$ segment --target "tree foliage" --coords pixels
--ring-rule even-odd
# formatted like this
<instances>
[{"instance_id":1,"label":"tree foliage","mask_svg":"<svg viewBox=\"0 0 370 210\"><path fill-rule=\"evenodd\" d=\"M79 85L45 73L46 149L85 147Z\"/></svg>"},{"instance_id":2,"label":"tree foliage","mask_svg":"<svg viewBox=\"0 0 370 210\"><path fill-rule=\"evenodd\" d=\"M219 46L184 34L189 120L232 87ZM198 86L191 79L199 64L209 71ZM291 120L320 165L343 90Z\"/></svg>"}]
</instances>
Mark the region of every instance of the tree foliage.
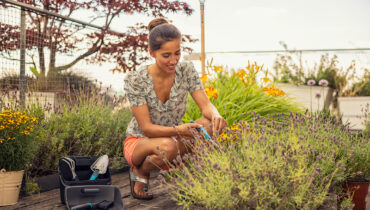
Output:
<instances>
[{"instance_id":1,"label":"tree foliage","mask_svg":"<svg viewBox=\"0 0 370 210\"><path fill-rule=\"evenodd\" d=\"M17 0L20 2L68 17L75 17L81 11L93 11L93 17L90 17L90 23L102 18L104 23L100 30L86 30L84 26L75 24L53 16L46 16L43 14L26 11L27 22L26 27L26 49L27 55L32 59L26 59L39 71L39 75L44 77L55 75L70 68L81 60L85 60L90 63L113 62L117 64L111 71L125 72L134 70L136 66L148 59L143 52L147 51L148 44L147 39L148 31L143 23L137 23L129 28L124 32L116 32L111 29L112 21L123 15L129 15L140 14L155 17L163 16L168 13L183 13L187 15L191 15L193 11L187 3L182 1L156 0L85 0L81 1L69 0ZM0 55L5 58L12 59L11 52L15 51L20 49L20 27L18 23L14 24L0 22ZM58 55L74 55L73 59L69 60L62 64L58 65L56 61ZM183 35L183 42L193 42L196 41L188 35ZM5 9L9 6L3 3L0 9ZM192 50L189 48L184 46L184 50Z\"/></svg>"}]
</instances>

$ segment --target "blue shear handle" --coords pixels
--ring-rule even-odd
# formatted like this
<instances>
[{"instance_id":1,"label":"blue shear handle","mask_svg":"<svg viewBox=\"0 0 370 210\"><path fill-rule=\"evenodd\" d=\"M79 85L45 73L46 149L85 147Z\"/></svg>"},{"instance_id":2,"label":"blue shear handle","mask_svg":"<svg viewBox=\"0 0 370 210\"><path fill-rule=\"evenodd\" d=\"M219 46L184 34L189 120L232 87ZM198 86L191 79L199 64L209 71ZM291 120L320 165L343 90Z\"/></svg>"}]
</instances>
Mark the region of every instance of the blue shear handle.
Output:
<instances>
[{"instance_id":1,"label":"blue shear handle","mask_svg":"<svg viewBox=\"0 0 370 210\"><path fill-rule=\"evenodd\" d=\"M204 138L207 139L211 139L211 137L210 136L204 128L205 127L200 127L202 128L196 128L198 131L199 132L202 134L203 134ZM192 120L190 120L190 123L196 123Z\"/></svg>"},{"instance_id":2,"label":"blue shear handle","mask_svg":"<svg viewBox=\"0 0 370 210\"><path fill-rule=\"evenodd\" d=\"M94 171L89 180L94 180L98 177L99 173L99 170L94 170Z\"/></svg>"},{"instance_id":3,"label":"blue shear handle","mask_svg":"<svg viewBox=\"0 0 370 210\"><path fill-rule=\"evenodd\" d=\"M78 210L89 209L93 208L93 204L91 203L87 203L83 204L75 206L72 207L73 210Z\"/></svg>"}]
</instances>

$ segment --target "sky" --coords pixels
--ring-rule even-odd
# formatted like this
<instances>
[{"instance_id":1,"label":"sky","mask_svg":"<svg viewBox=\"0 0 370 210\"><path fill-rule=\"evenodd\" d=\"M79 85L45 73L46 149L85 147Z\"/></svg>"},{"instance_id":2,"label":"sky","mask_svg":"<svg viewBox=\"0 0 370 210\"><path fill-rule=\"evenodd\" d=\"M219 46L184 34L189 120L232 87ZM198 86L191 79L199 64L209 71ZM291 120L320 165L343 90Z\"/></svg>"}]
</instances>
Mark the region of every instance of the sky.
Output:
<instances>
[{"instance_id":1,"label":"sky","mask_svg":"<svg viewBox=\"0 0 370 210\"><path fill-rule=\"evenodd\" d=\"M244 51L259 50L283 50L281 41L287 44L289 49L313 49L348 48L370 48L370 0L268 0L252 1L248 0L205 0L205 44L206 52ZM187 0L189 6L195 10L191 16L179 13L165 15L170 21L180 29L183 34L189 34L194 38L200 40L201 34L199 0ZM214 57L215 62L223 65L238 66L244 66L248 60L258 60L271 68L275 55L269 55L215 54L207 54L207 59ZM147 23L153 18L141 15L122 15L112 23L112 29L118 31L125 31L125 27L140 22ZM365 52L345 53L341 58L344 67L353 59L359 59L359 66L370 68L370 51ZM308 55L303 59L318 62L322 53L317 53L313 55ZM200 41L191 45L195 52L200 52ZM201 64L195 64L199 68ZM94 23L99 25L99 21Z\"/></svg>"},{"instance_id":2,"label":"sky","mask_svg":"<svg viewBox=\"0 0 370 210\"><path fill-rule=\"evenodd\" d=\"M283 41L287 43L288 47L300 49L325 48L345 48L370 47L370 0L299 0L261 0L257 1L245 0L206 0L205 5L205 29L206 51L263 50L279 50L283 49L279 42ZM184 34L189 34L196 38L200 39L200 9L198 0L186 0L194 11L190 17L183 14L170 14L166 17L171 20ZM138 21L147 23L153 18L141 16L120 16L112 25L113 29L120 31L123 25L130 25ZM200 51L200 42L194 45L195 51Z\"/></svg>"}]
</instances>

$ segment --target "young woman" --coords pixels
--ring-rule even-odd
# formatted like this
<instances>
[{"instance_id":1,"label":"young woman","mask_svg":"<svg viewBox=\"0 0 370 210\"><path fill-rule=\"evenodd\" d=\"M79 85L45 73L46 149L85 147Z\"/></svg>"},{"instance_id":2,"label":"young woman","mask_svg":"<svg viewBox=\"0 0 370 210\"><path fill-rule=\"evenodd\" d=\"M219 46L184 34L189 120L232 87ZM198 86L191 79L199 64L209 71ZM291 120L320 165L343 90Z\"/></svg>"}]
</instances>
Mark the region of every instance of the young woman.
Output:
<instances>
[{"instance_id":1,"label":"young woman","mask_svg":"<svg viewBox=\"0 0 370 210\"><path fill-rule=\"evenodd\" d=\"M127 138L124 143L124 156L131 167L130 172L130 177L131 193L134 198L141 199L152 199L153 195L147 192L147 187L150 172L160 167L164 167L167 165L163 160L163 154L168 161L172 161L178 154L183 155L187 150L184 144L181 140L177 140L179 135L192 138L191 129L204 127L211 136L214 131L221 132L226 126L225 120L210 101L205 93L199 76L193 65L189 62L179 62L181 55L181 32L173 25L168 23L166 19L162 18L156 18L150 22L148 26L149 31L149 53L155 60L155 64L143 66L136 71L128 73L125 79L124 89L129 101L134 116L127 128L126 133ZM182 124L182 119L185 113L188 91L199 107L203 116L194 123Z\"/></svg>"}]
</instances>

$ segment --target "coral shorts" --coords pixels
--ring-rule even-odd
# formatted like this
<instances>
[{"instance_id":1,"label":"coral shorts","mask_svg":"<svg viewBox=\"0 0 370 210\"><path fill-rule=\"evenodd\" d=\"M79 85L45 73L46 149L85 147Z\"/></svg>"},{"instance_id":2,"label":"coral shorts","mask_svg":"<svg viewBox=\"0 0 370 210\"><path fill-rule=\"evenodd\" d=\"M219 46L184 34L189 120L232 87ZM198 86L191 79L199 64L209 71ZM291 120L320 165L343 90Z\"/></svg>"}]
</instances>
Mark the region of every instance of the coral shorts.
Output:
<instances>
[{"instance_id":1,"label":"coral shorts","mask_svg":"<svg viewBox=\"0 0 370 210\"><path fill-rule=\"evenodd\" d=\"M123 153L126 160L129 165L136 168L133 164L132 162L132 158L133 152L136 146L143 138L140 137L130 136L126 138L124 142L124 148Z\"/></svg>"},{"instance_id":2,"label":"coral shorts","mask_svg":"<svg viewBox=\"0 0 370 210\"><path fill-rule=\"evenodd\" d=\"M141 137L130 136L125 139L124 144L123 154L128 164L133 167L136 168L136 167L132 162L132 158L133 152L139 142L143 140L143 138ZM160 169L165 170L169 170L169 166L167 165L165 165Z\"/></svg>"}]
</instances>

